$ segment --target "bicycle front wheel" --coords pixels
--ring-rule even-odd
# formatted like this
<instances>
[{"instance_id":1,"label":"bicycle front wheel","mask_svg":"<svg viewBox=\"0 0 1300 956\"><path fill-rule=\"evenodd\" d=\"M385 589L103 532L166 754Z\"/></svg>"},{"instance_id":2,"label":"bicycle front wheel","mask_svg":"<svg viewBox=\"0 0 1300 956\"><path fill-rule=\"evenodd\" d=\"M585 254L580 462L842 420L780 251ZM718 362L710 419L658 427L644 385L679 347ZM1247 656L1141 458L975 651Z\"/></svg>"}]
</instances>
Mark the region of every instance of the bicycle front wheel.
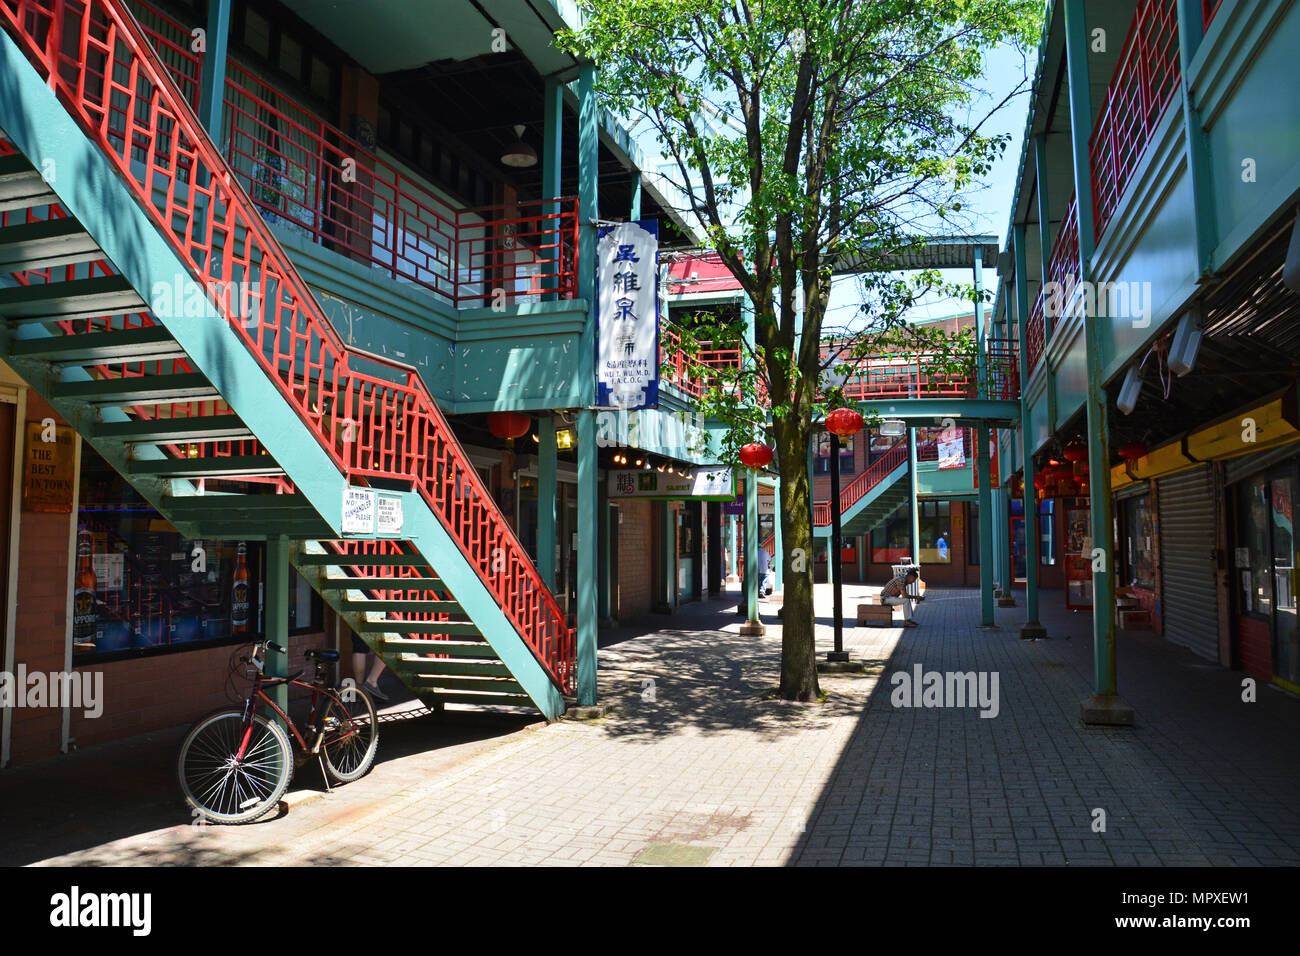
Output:
<instances>
[{"instance_id":1,"label":"bicycle front wheel","mask_svg":"<svg viewBox=\"0 0 1300 956\"><path fill-rule=\"evenodd\" d=\"M335 692L336 696L329 696L322 723L323 733L321 750L327 771L334 780L341 783L351 782L365 775L371 768L377 751L378 735L376 711L368 695L360 687L349 687Z\"/></svg>"},{"instance_id":2,"label":"bicycle front wheel","mask_svg":"<svg viewBox=\"0 0 1300 956\"><path fill-rule=\"evenodd\" d=\"M226 710L211 714L197 722L182 742L177 762L178 779L187 803L207 820L225 824L245 824L259 818L276 806L288 787L293 773L292 749L287 736L279 724L257 715L246 721L242 710Z\"/></svg>"}]
</instances>

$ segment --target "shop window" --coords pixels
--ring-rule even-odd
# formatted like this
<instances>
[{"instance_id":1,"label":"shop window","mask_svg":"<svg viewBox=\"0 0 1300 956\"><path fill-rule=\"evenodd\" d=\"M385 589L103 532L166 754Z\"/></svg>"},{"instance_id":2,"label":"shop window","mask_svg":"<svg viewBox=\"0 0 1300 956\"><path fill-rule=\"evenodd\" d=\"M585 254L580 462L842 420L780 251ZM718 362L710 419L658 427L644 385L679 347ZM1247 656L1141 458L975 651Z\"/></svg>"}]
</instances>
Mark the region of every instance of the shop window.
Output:
<instances>
[{"instance_id":1,"label":"shop window","mask_svg":"<svg viewBox=\"0 0 1300 956\"><path fill-rule=\"evenodd\" d=\"M193 539L183 536L88 446L83 446L74 589L73 649L78 661L124 654L150 654L225 643L241 643L264 631L265 545L259 542ZM295 576L290 591L290 628L297 631L319 631L323 615L321 603L305 582Z\"/></svg>"},{"instance_id":2,"label":"shop window","mask_svg":"<svg viewBox=\"0 0 1300 956\"><path fill-rule=\"evenodd\" d=\"M967 507L967 547L966 552L968 565L978 566L980 562L979 515L979 502L968 502Z\"/></svg>"},{"instance_id":3,"label":"shop window","mask_svg":"<svg viewBox=\"0 0 1300 956\"><path fill-rule=\"evenodd\" d=\"M1237 545L1234 562L1238 573L1238 587L1244 613L1265 617L1271 616L1273 603L1272 549L1269 538L1270 508L1267 479L1261 477L1242 484L1239 488L1237 500Z\"/></svg>"},{"instance_id":4,"label":"shop window","mask_svg":"<svg viewBox=\"0 0 1300 956\"><path fill-rule=\"evenodd\" d=\"M946 565L951 563L952 536L950 514L950 502L946 501L919 502L920 561L922 565Z\"/></svg>"},{"instance_id":5,"label":"shop window","mask_svg":"<svg viewBox=\"0 0 1300 956\"><path fill-rule=\"evenodd\" d=\"M1123 536L1124 580L1130 586L1155 588L1155 551L1154 518L1148 496L1142 495L1125 500L1123 504Z\"/></svg>"},{"instance_id":6,"label":"shop window","mask_svg":"<svg viewBox=\"0 0 1300 956\"><path fill-rule=\"evenodd\" d=\"M1040 565L1047 566L1056 566L1057 559L1056 500L1049 499L1039 502Z\"/></svg>"},{"instance_id":7,"label":"shop window","mask_svg":"<svg viewBox=\"0 0 1300 956\"><path fill-rule=\"evenodd\" d=\"M911 556L910 533L911 529L910 511L904 506L896 510L884 523L873 530L871 534L871 562L882 564L893 564L907 560Z\"/></svg>"},{"instance_id":8,"label":"shop window","mask_svg":"<svg viewBox=\"0 0 1300 956\"><path fill-rule=\"evenodd\" d=\"M248 9L245 13L244 28L244 42L254 53L265 59L269 59L271 42L271 25L267 19L252 9Z\"/></svg>"},{"instance_id":9,"label":"shop window","mask_svg":"<svg viewBox=\"0 0 1300 956\"><path fill-rule=\"evenodd\" d=\"M814 475L829 475L831 471L831 437L829 433L823 432L818 435L814 459ZM846 475L855 474L855 438L840 439L840 475Z\"/></svg>"}]
</instances>

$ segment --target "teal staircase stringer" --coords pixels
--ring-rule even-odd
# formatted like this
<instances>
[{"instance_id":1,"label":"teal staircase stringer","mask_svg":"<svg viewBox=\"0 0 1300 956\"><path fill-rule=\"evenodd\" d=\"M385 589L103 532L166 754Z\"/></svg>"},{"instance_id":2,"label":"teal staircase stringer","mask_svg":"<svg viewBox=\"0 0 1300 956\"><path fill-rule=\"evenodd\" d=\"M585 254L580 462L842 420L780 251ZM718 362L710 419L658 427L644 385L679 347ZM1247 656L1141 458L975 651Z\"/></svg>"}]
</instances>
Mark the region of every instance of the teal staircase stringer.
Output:
<instances>
[{"instance_id":1,"label":"teal staircase stringer","mask_svg":"<svg viewBox=\"0 0 1300 956\"><path fill-rule=\"evenodd\" d=\"M237 416L249 425L255 437L321 518L321 537L341 537L342 499L347 480L268 375L211 302L100 151L85 135L7 32L0 30L0 126L14 146L38 169L53 160L52 190L70 215L78 220L145 303L158 282L183 290L186 300L202 303L201 315L154 315ZM545 717L555 720L565 709L559 690L444 527L418 494L404 493L404 535L432 567ZM4 345L12 365L166 516L169 496L194 494L195 486L187 480L130 475L123 467L134 460L165 457L161 451L137 444L130 450L116 442L92 438L96 423L129 419L121 410L58 398L51 393L57 382L92 379L84 369L56 367L11 356L10 341L50 334L33 323L16 328Z\"/></svg>"}]
</instances>

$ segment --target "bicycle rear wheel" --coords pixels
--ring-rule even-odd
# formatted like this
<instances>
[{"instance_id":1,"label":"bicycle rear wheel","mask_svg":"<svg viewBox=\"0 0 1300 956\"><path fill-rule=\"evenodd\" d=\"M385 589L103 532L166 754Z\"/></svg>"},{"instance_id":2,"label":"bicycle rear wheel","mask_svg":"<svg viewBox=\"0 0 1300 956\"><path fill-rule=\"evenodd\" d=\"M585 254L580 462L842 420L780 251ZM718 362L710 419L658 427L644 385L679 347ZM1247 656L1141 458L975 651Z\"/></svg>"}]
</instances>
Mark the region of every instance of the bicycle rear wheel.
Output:
<instances>
[{"instance_id":1,"label":"bicycle rear wheel","mask_svg":"<svg viewBox=\"0 0 1300 956\"><path fill-rule=\"evenodd\" d=\"M337 697L329 697L322 717L324 733L321 749L327 771L334 780L341 783L351 782L365 775L371 768L377 751L378 735L376 711L367 693L358 686L336 691Z\"/></svg>"},{"instance_id":2,"label":"bicycle rear wheel","mask_svg":"<svg viewBox=\"0 0 1300 956\"><path fill-rule=\"evenodd\" d=\"M280 725L256 714L247 722L242 710L217 711L201 719L189 732L182 743L177 761L178 780L187 803L205 818L215 823L242 824L258 819L276 806L291 782L294 767L290 742Z\"/></svg>"}]
</instances>

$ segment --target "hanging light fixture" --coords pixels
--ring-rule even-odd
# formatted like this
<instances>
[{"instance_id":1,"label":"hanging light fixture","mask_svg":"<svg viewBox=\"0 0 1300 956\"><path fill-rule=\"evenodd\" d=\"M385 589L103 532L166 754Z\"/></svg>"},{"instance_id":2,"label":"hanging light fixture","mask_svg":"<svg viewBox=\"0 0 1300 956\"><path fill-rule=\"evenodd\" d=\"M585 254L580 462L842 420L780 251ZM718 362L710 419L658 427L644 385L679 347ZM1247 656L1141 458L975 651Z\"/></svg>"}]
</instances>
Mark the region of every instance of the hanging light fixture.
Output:
<instances>
[{"instance_id":1,"label":"hanging light fixture","mask_svg":"<svg viewBox=\"0 0 1300 956\"><path fill-rule=\"evenodd\" d=\"M518 139L509 146L501 156L502 164L515 168L528 168L536 165L539 157L533 147L523 141L522 136L526 127L521 124L513 127Z\"/></svg>"}]
</instances>

